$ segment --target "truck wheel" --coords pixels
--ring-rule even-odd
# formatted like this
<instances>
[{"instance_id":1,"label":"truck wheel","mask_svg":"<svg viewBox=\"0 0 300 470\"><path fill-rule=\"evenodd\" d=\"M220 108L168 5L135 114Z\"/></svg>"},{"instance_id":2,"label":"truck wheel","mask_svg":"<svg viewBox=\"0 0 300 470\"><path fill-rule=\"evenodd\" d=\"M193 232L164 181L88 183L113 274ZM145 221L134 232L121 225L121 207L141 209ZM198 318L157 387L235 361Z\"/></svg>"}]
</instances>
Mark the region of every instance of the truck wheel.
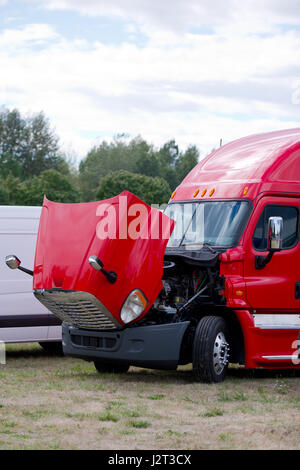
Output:
<instances>
[{"instance_id":1,"label":"truck wheel","mask_svg":"<svg viewBox=\"0 0 300 470\"><path fill-rule=\"evenodd\" d=\"M39 342L40 346L49 354L51 355L64 356L62 345L62 343L60 342Z\"/></svg>"},{"instance_id":2,"label":"truck wheel","mask_svg":"<svg viewBox=\"0 0 300 470\"><path fill-rule=\"evenodd\" d=\"M228 368L229 350L229 346L227 341L228 333L226 323L223 318L215 316L207 316L202 318L198 324L195 334L193 348L193 370L196 380L208 383L215 382L222 382L224 379Z\"/></svg>"},{"instance_id":3,"label":"truck wheel","mask_svg":"<svg viewBox=\"0 0 300 470\"><path fill-rule=\"evenodd\" d=\"M126 373L128 370L130 366L129 364L117 363L104 363L100 361L94 361L95 368L96 368L99 373Z\"/></svg>"}]
</instances>

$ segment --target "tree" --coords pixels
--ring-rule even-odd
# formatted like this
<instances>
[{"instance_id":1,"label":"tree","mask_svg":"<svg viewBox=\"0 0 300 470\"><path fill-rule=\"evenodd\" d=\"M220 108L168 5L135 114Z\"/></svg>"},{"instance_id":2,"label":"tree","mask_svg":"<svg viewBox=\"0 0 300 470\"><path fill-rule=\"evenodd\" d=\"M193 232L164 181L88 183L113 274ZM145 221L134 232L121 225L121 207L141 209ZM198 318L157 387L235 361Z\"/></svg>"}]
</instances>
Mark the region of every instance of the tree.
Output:
<instances>
[{"instance_id":1,"label":"tree","mask_svg":"<svg viewBox=\"0 0 300 470\"><path fill-rule=\"evenodd\" d=\"M17 109L10 111L4 108L0 112L0 177L6 177L11 174L22 179L30 178L48 169L54 169L65 173L68 172L68 166L63 157L59 155L58 138L51 129L48 120L42 112L29 117L22 117L20 113Z\"/></svg>"},{"instance_id":2,"label":"tree","mask_svg":"<svg viewBox=\"0 0 300 470\"><path fill-rule=\"evenodd\" d=\"M153 154L152 146L139 136L127 142L122 134L115 137L111 143L104 141L98 146L91 149L86 158L82 160L79 166L79 182L83 200L87 201L93 199L99 183L99 179L104 177L110 173L115 171L124 170L134 173L141 173L150 176L158 175L158 165Z\"/></svg>"},{"instance_id":3,"label":"tree","mask_svg":"<svg viewBox=\"0 0 300 470\"><path fill-rule=\"evenodd\" d=\"M130 191L148 204L161 204L166 203L169 199L171 194L171 190L168 184L164 179L157 177L154 178L139 174L135 174L124 170L111 173L100 180L100 184L96 192L96 199L101 200L116 196L124 190Z\"/></svg>"},{"instance_id":4,"label":"tree","mask_svg":"<svg viewBox=\"0 0 300 470\"><path fill-rule=\"evenodd\" d=\"M0 196L0 205L22 205L24 197L24 189L20 178L14 177L11 173L5 178L0 179L0 189L1 187Z\"/></svg>"},{"instance_id":5,"label":"tree","mask_svg":"<svg viewBox=\"0 0 300 470\"><path fill-rule=\"evenodd\" d=\"M174 139L167 142L157 150L139 136L128 142L123 135L119 135L110 143L103 141L98 147L94 147L80 164L79 169L79 180L80 188L83 200L87 201L95 198L96 191L100 180L111 172L123 170L151 177L159 177L167 181L172 191L178 186L182 180L198 161L199 153L195 146L191 146L183 153L179 151L179 148Z\"/></svg>"},{"instance_id":6,"label":"tree","mask_svg":"<svg viewBox=\"0 0 300 470\"><path fill-rule=\"evenodd\" d=\"M15 205L42 205L44 195L46 195L51 201L68 203L79 202L79 193L69 181L67 177L54 170L46 170L39 176L34 176L31 180L21 181L20 179L10 175L5 179L0 180L0 185L1 189L0 194L0 204Z\"/></svg>"},{"instance_id":7,"label":"tree","mask_svg":"<svg viewBox=\"0 0 300 470\"><path fill-rule=\"evenodd\" d=\"M179 156L179 149L174 139L164 144L157 153L157 158L159 162L159 175L167 181L172 191L176 188L178 181L175 168L176 162Z\"/></svg>"},{"instance_id":8,"label":"tree","mask_svg":"<svg viewBox=\"0 0 300 470\"><path fill-rule=\"evenodd\" d=\"M70 203L79 202L79 194L69 181L67 177L54 170L46 170L38 177L34 177L31 181L27 181L24 183L23 196L24 198L23 203L26 205L41 205L43 200L43 196L46 195L48 199L58 202Z\"/></svg>"},{"instance_id":9,"label":"tree","mask_svg":"<svg viewBox=\"0 0 300 470\"><path fill-rule=\"evenodd\" d=\"M199 152L196 146L189 146L185 152L179 155L178 159L176 161L175 166L178 183L176 184L179 184L194 167L198 162L199 156Z\"/></svg>"},{"instance_id":10,"label":"tree","mask_svg":"<svg viewBox=\"0 0 300 470\"><path fill-rule=\"evenodd\" d=\"M4 185L3 186L1 179L0 182L0 205L9 205L10 203L10 196L8 188Z\"/></svg>"}]
</instances>

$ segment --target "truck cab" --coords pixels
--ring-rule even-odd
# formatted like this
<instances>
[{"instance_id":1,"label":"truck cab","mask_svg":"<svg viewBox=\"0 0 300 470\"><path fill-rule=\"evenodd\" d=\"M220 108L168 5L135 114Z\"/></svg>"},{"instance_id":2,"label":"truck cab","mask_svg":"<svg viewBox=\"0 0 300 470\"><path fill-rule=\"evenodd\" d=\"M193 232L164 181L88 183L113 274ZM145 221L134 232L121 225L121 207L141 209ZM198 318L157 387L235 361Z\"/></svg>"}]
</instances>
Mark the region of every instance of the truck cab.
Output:
<instances>
[{"instance_id":1,"label":"truck cab","mask_svg":"<svg viewBox=\"0 0 300 470\"><path fill-rule=\"evenodd\" d=\"M109 200L82 204L57 204L45 199L40 222L35 261L33 285L35 297L63 321L63 346L65 354L93 361L98 371L127 371L130 365L164 369L176 369L179 364L192 363L195 380L218 383L224 380L229 362L243 365L247 368L299 368L297 341L300 330L300 275L297 268L300 255L299 231L300 187L300 128L246 137L225 145L201 161L187 176L174 192L164 213L150 207L127 191Z\"/></svg>"}]
</instances>

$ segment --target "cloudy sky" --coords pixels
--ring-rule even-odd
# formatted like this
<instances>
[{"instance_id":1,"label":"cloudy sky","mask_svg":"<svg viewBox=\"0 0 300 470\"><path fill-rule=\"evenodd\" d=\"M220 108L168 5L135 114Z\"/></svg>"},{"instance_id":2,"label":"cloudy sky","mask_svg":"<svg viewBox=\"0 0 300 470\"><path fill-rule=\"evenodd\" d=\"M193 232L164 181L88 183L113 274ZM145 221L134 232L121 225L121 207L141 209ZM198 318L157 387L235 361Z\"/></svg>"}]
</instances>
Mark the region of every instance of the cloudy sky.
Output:
<instances>
[{"instance_id":1,"label":"cloudy sky","mask_svg":"<svg viewBox=\"0 0 300 470\"><path fill-rule=\"evenodd\" d=\"M111 139L116 133L126 133L133 137L139 134L157 146L174 137L183 150L189 143L198 145L203 156L219 144L220 137L225 142L252 133L300 126L300 0L156 0L0 0L0 104L26 112L44 111L60 136L62 146L80 159L92 145L105 139Z\"/></svg>"}]
</instances>

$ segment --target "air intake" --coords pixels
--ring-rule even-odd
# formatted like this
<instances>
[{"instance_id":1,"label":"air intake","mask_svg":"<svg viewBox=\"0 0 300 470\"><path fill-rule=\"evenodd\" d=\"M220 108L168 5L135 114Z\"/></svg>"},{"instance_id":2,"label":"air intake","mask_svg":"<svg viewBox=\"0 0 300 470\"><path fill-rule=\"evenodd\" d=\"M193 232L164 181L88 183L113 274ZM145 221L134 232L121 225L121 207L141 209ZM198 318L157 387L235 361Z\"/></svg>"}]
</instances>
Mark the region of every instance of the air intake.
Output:
<instances>
[{"instance_id":1,"label":"air intake","mask_svg":"<svg viewBox=\"0 0 300 470\"><path fill-rule=\"evenodd\" d=\"M111 330L121 327L118 323L102 303L94 296L88 292L57 289L43 289L39 290L35 290L34 293L35 297L49 310L65 323L75 326L75 327L90 330Z\"/></svg>"}]
</instances>

